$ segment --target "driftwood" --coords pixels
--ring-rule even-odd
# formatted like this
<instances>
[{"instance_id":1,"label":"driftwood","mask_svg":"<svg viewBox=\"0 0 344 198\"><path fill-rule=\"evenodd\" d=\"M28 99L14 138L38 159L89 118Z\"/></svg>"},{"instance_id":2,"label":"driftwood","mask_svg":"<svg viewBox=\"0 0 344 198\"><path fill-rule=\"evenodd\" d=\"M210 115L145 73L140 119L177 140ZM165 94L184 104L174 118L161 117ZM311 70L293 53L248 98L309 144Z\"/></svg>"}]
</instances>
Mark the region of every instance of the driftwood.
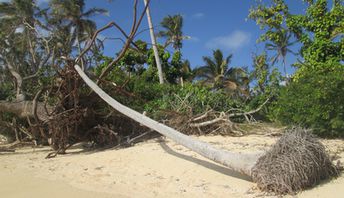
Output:
<instances>
[{"instance_id":1,"label":"driftwood","mask_svg":"<svg viewBox=\"0 0 344 198\"><path fill-rule=\"evenodd\" d=\"M18 117L25 118L30 117L34 118L34 105L34 101L23 101L15 102L17 101L12 102L6 101L0 101L0 112L9 112L14 114L18 116ZM38 102L37 105L37 114L38 118L42 121L46 121L49 117L45 107L45 104L42 102ZM52 108L53 107L49 106L47 107L48 111L52 111Z\"/></svg>"}]
</instances>

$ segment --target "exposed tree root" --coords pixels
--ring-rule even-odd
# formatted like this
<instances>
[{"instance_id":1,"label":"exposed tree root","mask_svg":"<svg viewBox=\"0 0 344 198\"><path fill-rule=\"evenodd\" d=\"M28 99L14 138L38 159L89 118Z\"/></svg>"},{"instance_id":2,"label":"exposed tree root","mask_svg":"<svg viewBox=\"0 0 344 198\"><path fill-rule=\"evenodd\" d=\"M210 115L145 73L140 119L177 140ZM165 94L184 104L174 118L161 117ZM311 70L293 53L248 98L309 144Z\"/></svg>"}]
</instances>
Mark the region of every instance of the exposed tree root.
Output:
<instances>
[{"instance_id":1,"label":"exposed tree root","mask_svg":"<svg viewBox=\"0 0 344 198\"><path fill-rule=\"evenodd\" d=\"M279 194L292 194L317 184L322 180L338 175L338 167L334 166L325 150L325 147L307 130L300 128L294 128L287 131L278 141L264 156L260 157L256 164L252 170L252 179L257 183L259 188L262 190Z\"/></svg>"},{"instance_id":2,"label":"exposed tree root","mask_svg":"<svg viewBox=\"0 0 344 198\"><path fill-rule=\"evenodd\" d=\"M103 101L96 97L93 93L89 94L83 83L73 67L74 61L66 59L67 63L61 72L59 72L61 78L59 88L55 94L59 96L59 100L54 109L53 113L50 115L47 123L49 131L50 143L54 151L47 156L48 159L56 156L59 154L64 154L68 148L77 143L82 142L90 142L93 147L112 147L125 142L124 139L131 139L148 130L147 128L124 116L115 111L104 106ZM95 112L100 110L100 112Z\"/></svg>"}]
</instances>

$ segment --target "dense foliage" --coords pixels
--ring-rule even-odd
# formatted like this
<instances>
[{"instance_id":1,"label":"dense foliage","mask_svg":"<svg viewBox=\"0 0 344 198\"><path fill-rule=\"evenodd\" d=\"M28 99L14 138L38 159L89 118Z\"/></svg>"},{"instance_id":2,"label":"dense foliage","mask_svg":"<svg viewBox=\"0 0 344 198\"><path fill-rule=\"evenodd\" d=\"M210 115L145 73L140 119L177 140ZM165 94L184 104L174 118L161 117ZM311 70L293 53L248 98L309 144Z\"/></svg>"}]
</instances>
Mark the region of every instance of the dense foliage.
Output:
<instances>
[{"instance_id":1,"label":"dense foliage","mask_svg":"<svg viewBox=\"0 0 344 198\"><path fill-rule=\"evenodd\" d=\"M306 1L308 5L305 15L298 14L296 15L289 12L286 2L279 0L273 0L272 5L268 6L260 5L251 10L250 17L254 19L263 27L267 27L267 33L263 35L263 40L279 41L285 39L282 37L278 37L277 31L286 31L292 33L295 39L301 44L300 55L303 60L294 64L297 68L292 80L287 86L280 90L280 94L272 109L273 118L287 124L297 124L308 127L312 127L319 135L328 136L344 135L344 112L342 99L343 97L344 69L343 63L344 57L344 39L343 35L344 29L344 9L343 2L339 0L334 1L331 6L326 0Z\"/></svg>"}]
</instances>

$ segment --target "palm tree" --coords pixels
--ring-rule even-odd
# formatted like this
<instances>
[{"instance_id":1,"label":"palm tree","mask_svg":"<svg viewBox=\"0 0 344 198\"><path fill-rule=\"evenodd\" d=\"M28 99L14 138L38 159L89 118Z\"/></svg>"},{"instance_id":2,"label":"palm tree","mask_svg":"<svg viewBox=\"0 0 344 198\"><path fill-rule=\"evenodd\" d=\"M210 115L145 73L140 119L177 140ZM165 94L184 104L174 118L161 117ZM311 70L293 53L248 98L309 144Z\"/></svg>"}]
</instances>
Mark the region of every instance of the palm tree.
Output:
<instances>
[{"instance_id":1,"label":"palm tree","mask_svg":"<svg viewBox=\"0 0 344 198\"><path fill-rule=\"evenodd\" d=\"M23 75L24 75L38 69L34 67L37 64L29 64L32 63L36 63L37 57L34 57L35 53L34 50L36 46L35 43L35 31L33 28L40 22L35 17L38 13L38 7L36 7L32 0L12 0L12 1L0 3L0 26L1 30L0 37L0 56L1 62L3 62L5 67L15 79L16 89L16 100L24 100L24 94L22 89L23 81Z\"/></svg>"},{"instance_id":2,"label":"palm tree","mask_svg":"<svg viewBox=\"0 0 344 198\"><path fill-rule=\"evenodd\" d=\"M185 79L189 81L191 81L193 77L193 72L191 68L191 65L189 60L184 60L183 62L182 60L181 70L182 78L181 80Z\"/></svg>"},{"instance_id":3,"label":"palm tree","mask_svg":"<svg viewBox=\"0 0 344 198\"><path fill-rule=\"evenodd\" d=\"M0 5L0 18L3 24L4 23L10 23L14 26L11 28L17 28L22 25L23 25L23 22L27 22L29 23L33 21L34 17L35 6L32 2L32 0L10 0L12 1L5 2L1 2ZM4 31L5 29L1 30Z\"/></svg>"},{"instance_id":4,"label":"palm tree","mask_svg":"<svg viewBox=\"0 0 344 198\"><path fill-rule=\"evenodd\" d=\"M165 30L159 32L158 35L160 37L166 38L165 47L164 45L165 48L171 44L175 51L175 53L180 53L180 51L182 47L183 46L182 41L189 38L189 36L184 36L182 31L183 23L183 17L179 14L175 15L172 15L174 16L169 15L162 20L161 25ZM185 68L181 68L180 70L181 76L179 77L179 81L182 86L183 86L184 81L184 77L188 75L189 74L183 73Z\"/></svg>"},{"instance_id":5,"label":"palm tree","mask_svg":"<svg viewBox=\"0 0 344 198\"><path fill-rule=\"evenodd\" d=\"M233 94L231 95L241 97L248 98L250 94L249 87L250 79L248 75L247 68L238 67L236 68L230 68L225 75L224 86L223 86L225 90Z\"/></svg>"},{"instance_id":6,"label":"palm tree","mask_svg":"<svg viewBox=\"0 0 344 198\"><path fill-rule=\"evenodd\" d=\"M56 31L60 33L61 41L68 42L64 44L66 44L69 46L71 51L73 47L77 47L78 52L81 53L81 44L91 38L97 28L96 23L89 18L98 14L103 14L107 13L107 10L98 8L92 8L86 11L85 10L85 4L84 0L53 0L49 3L52 9L51 17L51 23L56 26ZM81 59L82 67L84 62ZM67 46L61 44L65 47Z\"/></svg>"},{"instance_id":7,"label":"palm tree","mask_svg":"<svg viewBox=\"0 0 344 198\"><path fill-rule=\"evenodd\" d=\"M203 83L209 85L213 88L218 89L223 89L229 92L233 95L235 94L239 96L242 95L249 96L249 79L246 70L242 68L233 68L235 67L228 68L232 57L232 53L225 58L221 50L218 49L213 51L213 57L206 56L202 58L204 59L205 65L194 70L195 79L199 79Z\"/></svg>"},{"instance_id":8,"label":"palm tree","mask_svg":"<svg viewBox=\"0 0 344 198\"><path fill-rule=\"evenodd\" d=\"M166 47L171 44L176 51L180 51L180 50L182 47L182 40L186 38L183 35L182 29L183 23L183 18L182 16L178 14L173 16L169 15L162 20L161 25L166 30L158 32L158 36L166 38L166 40L165 47Z\"/></svg>"},{"instance_id":9,"label":"palm tree","mask_svg":"<svg viewBox=\"0 0 344 198\"><path fill-rule=\"evenodd\" d=\"M147 9L146 11L147 17L150 33L151 39L153 46L152 46L154 53L155 60L158 72L159 82L161 84L163 84L164 83L162 67L161 62L159 55L158 46L156 43L156 38L154 34L154 30L153 28L152 21L150 13L150 10L148 4L150 3L149 0L144 0L144 3L146 7L147 5Z\"/></svg>"},{"instance_id":10,"label":"palm tree","mask_svg":"<svg viewBox=\"0 0 344 198\"><path fill-rule=\"evenodd\" d=\"M286 62L286 56L288 52L295 54L291 49L290 51L290 46L291 46L296 42L289 42L292 35L289 31L282 29L283 30L278 30L277 35L278 35L277 39L273 39L271 42L266 44L266 49L268 50L275 51L276 53L272 58L271 60L273 65L277 62L281 60L283 60L282 61L284 72L285 77L287 77Z\"/></svg>"},{"instance_id":11,"label":"palm tree","mask_svg":"<svg viewBox=\"0 0 344 198\"><path fill-rule=\"evenodd\" d=\"M213 51L213 57L205 56L203 58L204 63L205 61L205 65L194 70L195 76L195 77L199 79L204 83L210 85L214 88L223 88L225 84L229 85L230 83L232 87L238 80L239 74L243 72L243 69L239 68L229 68L229 65L232 57L232 53L226 57L224 57L222 51L218 49ZM229 81L231 79L232 83L225 81Z\"/></svg>"}]
</instances>

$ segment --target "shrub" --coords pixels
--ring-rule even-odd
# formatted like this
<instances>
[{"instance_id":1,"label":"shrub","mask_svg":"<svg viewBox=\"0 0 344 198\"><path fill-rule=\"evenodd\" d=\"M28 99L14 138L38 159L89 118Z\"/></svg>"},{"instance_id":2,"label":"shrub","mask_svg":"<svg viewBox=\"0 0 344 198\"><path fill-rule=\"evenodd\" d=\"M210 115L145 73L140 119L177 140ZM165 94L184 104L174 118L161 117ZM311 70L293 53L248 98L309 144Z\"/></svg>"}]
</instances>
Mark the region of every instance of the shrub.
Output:
<instances>
[{"instance_id":1,"label":"shrub","mask_svg":"<svg viewBox=\"0 0 344 198\"><path fill-rule=\"evenodd\" d=\"M5 82L0 84L0 100L12 99L15 98L15 94L13 84L11 83Z\"/></svg>"},{"instance_id":2,"label":"shrub","mask_svg":"<svg viewBox=\"0 0 344 198\"><path fill-rule=\"evenodd\" d=\"M185 87L169 85L173 87L167 91L163 92L162 96L153 100L149 102L145 105L145 110L149 112L153 112L158 110L171 111L176 111L180 113L189 113L196 114L203 113L208 110L212 109L216 111L226 111L232 108L240 108L242 105L237 101L231 98L224 92L220 90L212 90L205 87L198 86L194 84L185 84Z\"/></svg>"},{"instance_id":3,"label":"shrub","mask_svg":"<svg viewBox=\"0 0 344 198\"><path fill-rule=\"evenodd\" d=\"M338 136L344 136L344 104L343 100L344 96L344 67L339 64L330 69L313 71L309 71L296 81L293 82L288 86L281 90L278 100L273 107L272 110L273 117L285 124L297 124L306 127L310 127L314 129L314 132L321 136L327 136L331 137Z\"/></svg>"}]
</instances>

